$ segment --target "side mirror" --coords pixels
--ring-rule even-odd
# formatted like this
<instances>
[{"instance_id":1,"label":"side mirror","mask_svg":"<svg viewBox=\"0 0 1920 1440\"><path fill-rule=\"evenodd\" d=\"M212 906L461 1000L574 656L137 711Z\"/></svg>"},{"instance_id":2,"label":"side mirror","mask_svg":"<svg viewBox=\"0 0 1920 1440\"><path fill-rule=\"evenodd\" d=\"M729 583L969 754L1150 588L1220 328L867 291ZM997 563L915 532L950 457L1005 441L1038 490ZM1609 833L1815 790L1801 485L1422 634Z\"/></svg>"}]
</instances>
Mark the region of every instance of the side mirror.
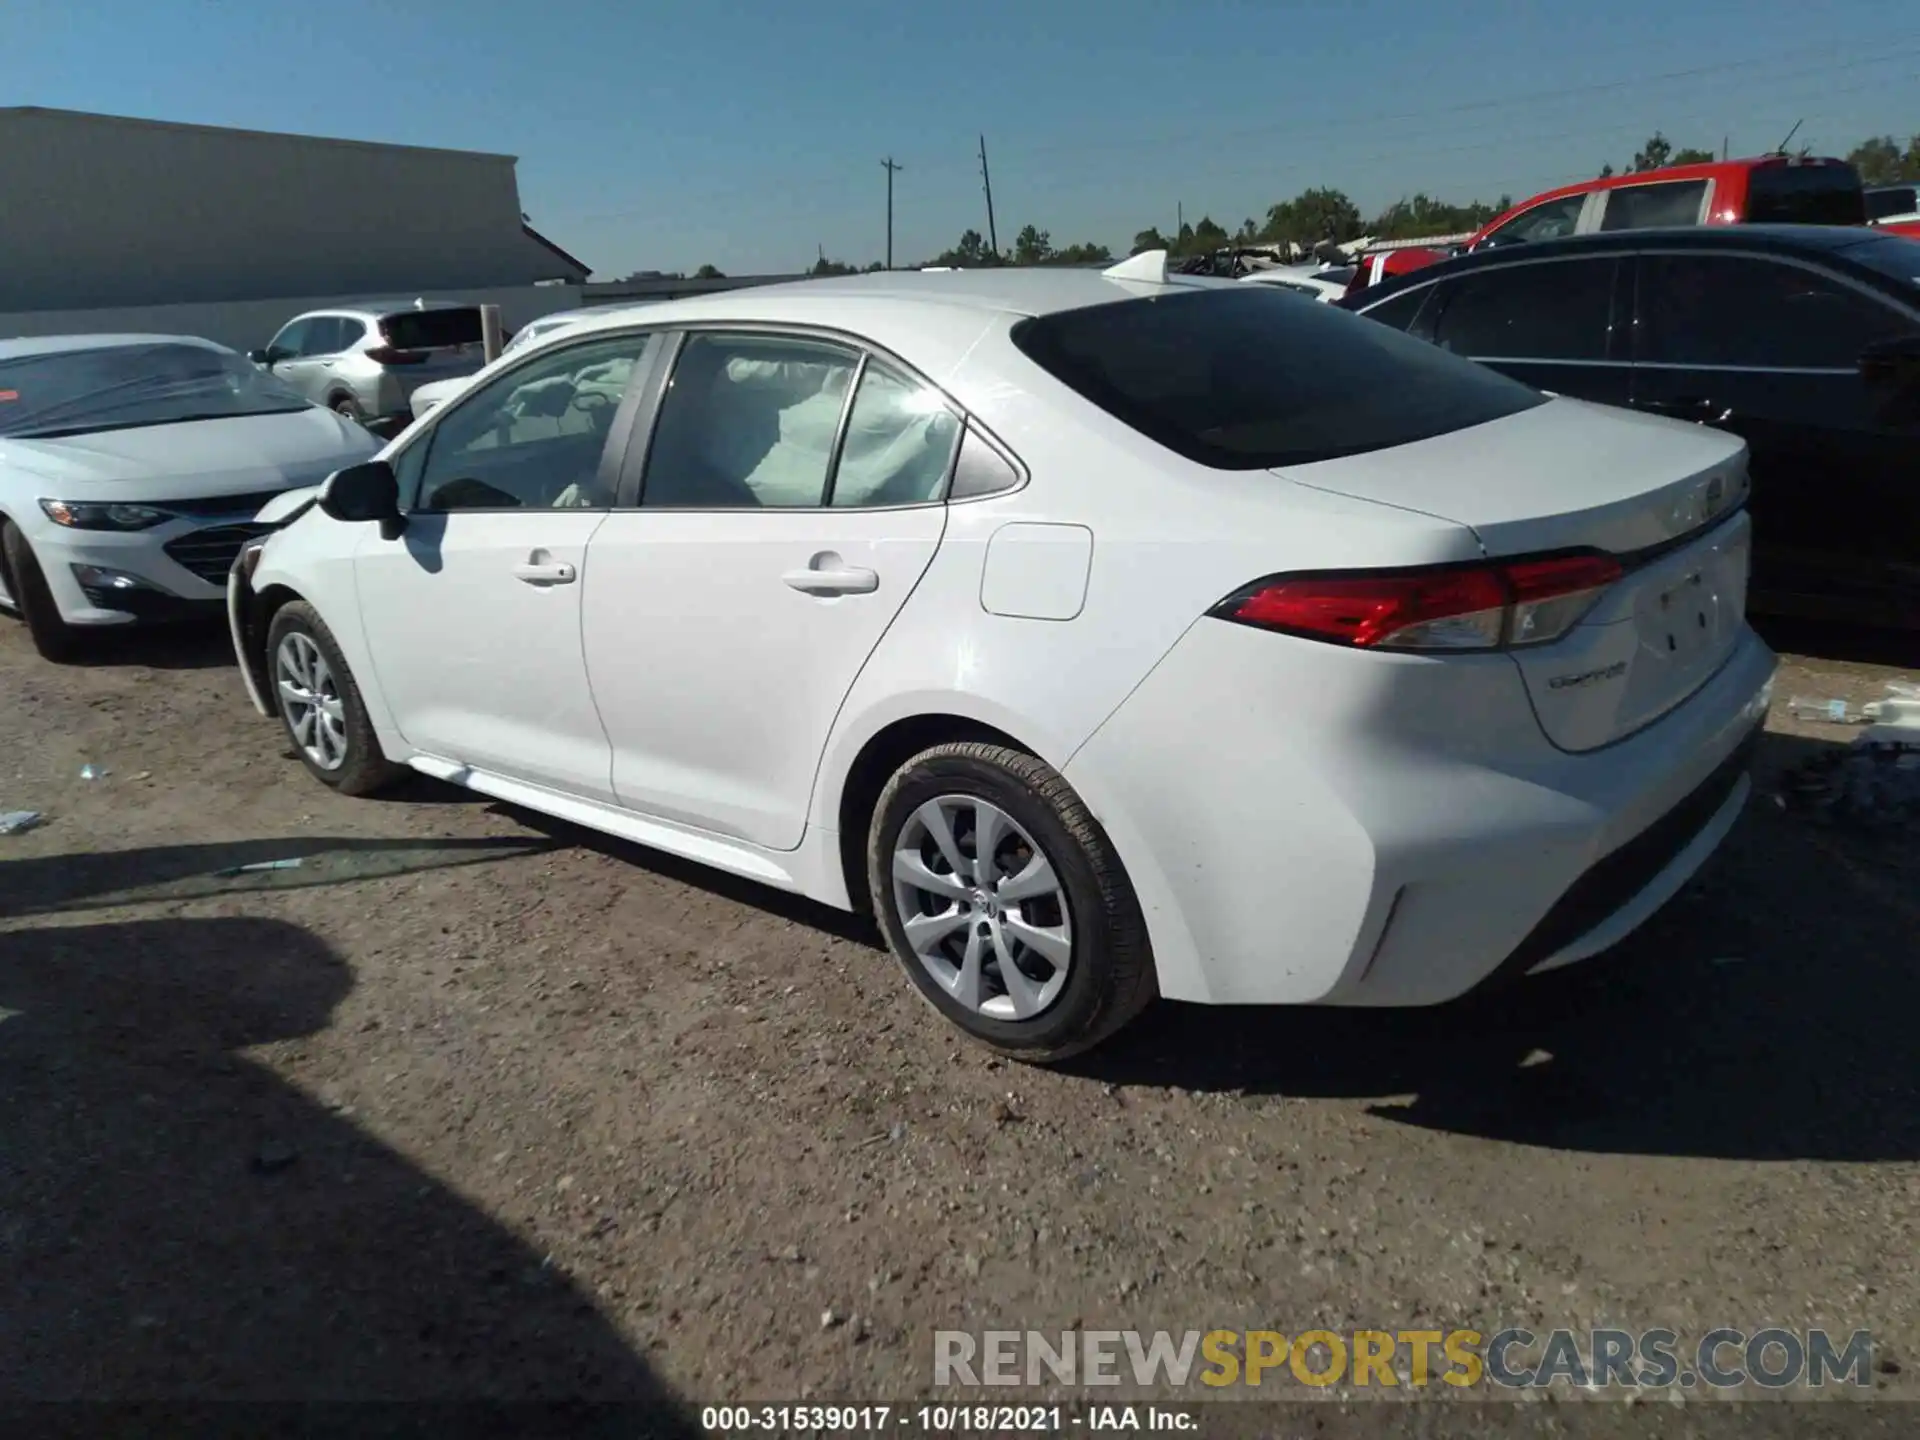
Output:
<instances>
[{"instance_id":1,"label":"side mirror","mask_svg":"<svg viewBox=\"0 0 1920 1440\"><path fill-rule=\"evenodd\" d=\"M321 486L317 499L318 508L332 519L346 523L379 522L385 538L394 538L405 525L400 511L397 478L390 464L383 460L372 460L334 472Z\"/></svg>"},{"instance_id":2,"label":"side mirror","mask_svg":"<svg viewBox=\"0 0 1920 1440\"><path fill-rule=\"evenodd\" d=\"M269 365L273 363L276 357L276 351L271 347L248 350L247 358L254 363L262 365Z\"/></svg>"}]
</instances>

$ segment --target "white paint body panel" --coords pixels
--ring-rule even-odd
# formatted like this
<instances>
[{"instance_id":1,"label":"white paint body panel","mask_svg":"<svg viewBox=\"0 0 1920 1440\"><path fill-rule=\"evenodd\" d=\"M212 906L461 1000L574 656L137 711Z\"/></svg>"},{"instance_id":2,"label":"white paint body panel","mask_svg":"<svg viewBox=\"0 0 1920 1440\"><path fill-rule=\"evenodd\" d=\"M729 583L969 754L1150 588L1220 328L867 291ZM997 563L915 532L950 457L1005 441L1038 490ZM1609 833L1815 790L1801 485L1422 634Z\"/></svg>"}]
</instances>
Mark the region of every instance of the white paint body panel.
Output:
<instances>
[{"instance_id":1,"label":"white paint body panel","mask_svg":"<svg viewBox=\"0 0 1920 1440\"><path fill-rule=\"evenodd\" d=\"M268 542L254 585L298 591L331 619L390 756L472 788L844 907L852 897L840 859L841 800L863 749L896 722L955 719L1000 730L1069 778L1114 843L1144 910L1163 995L1214 1002L1421 1004L1450 999L1490 973L1593 863L1644 831L1711 774L1757 725L1770 696L1774 657L1734 617L1683 697L1590 754L1555 742L1591 738L1580 715L1536 715L1533 665L1577 667L1588 646L1637 629L1639 590L1625 583L1588 617L1594 633L1529 654L1367 654L1206 618L1210 606L1253 579L1282 572L1472 562L1499 546L1658 544L1698 476L1742 458L1712 434L1559 401L1457 439L1277 473L1212 471L1174 456L1077 397L1018 353L1007 334L1024 314L1163 290L1082 271L889 275L744 291L581 321L581 328L749 320L822 326L880 343L936 381L1020 460L1030 479L1014 491L915 510L502 515L495 540L450 548L445 567L354 589L353 557L384 544L310 511ZM1737 797L1634 898L1552 961L1565 961L1639 923L1711 851L1738 809ZM577 619L569 642L568 597L498 591L489 568L536 544L582 557ZM873 591L825 599L788 588L780 577L824 551L877 573Z\"/></svg>"},{"instance_id":2,"label":"white paint body panel","mask_svg":"<svg viewBox=\"0 0 1920 1440\"><path fill-rule=\"evenodd\" d=\"M819 760L843 699L929 565L946 520L944 506L871 511L762 510L725 514L638 510L611 514L594 538L582 628L592 688L612 744L612 794L626 808L781 851L801 843ZM804 570L869 570L876 581L871 593L811 594L789 587L783 576Z\"/></svg>"},{"instance_id":3,"label":"white paint body panel","mask_svg":"<svg viewBox=\"0 0 1920 1440\"><path fill-rule=\"evenodd\" d=\"M1094 552L1094 533L1084 526L1016 522L1002 527L989 540L982 580L981 605L988 613L999 617L1065 621L1077 618L1084 606Z\"/></svg>"},{"instance_id":4,"label":"white paint body panel","mask_svg":"<svg viewBox=\"0 0 1920 1440\"><path fill-rule=\"evenodd\" d=\"M417 517L400 538L388 541L371 525L356 526L362 537L354 562L357 600L374 674L396 727L411 749L475 768L518 774L530 782L593 799L611 800L611 748L589 688L581 640L581 599L586 583L588 541L605 518L604 512L562 509ZM574 583L528 584L515 576L514 567L529 561L573 566L579 577Z\"/></svg>"}]
</instances>

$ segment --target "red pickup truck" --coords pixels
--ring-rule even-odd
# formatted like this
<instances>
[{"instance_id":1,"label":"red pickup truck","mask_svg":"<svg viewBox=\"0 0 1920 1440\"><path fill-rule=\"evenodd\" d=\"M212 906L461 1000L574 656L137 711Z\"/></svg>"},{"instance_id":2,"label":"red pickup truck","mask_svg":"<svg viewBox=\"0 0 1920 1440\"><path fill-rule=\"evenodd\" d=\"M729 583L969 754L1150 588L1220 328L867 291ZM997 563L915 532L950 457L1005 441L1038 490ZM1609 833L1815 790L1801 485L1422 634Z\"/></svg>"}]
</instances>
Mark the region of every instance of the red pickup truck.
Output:
<instances>
[{"instance_id":1,"label":"red pickup truck","mask_svg":"<svg viewBox=\"0 0 1920 1440\"><path fill-rule=\"evenodd\" d=\"M1466 250L1584 233L1698 224L1781 223L1864 225L1868 220L1865 192L1856 169L1842 159L1774 155L1709 162L1596 178L1544 192L1490 220L1461 247ZM1422 248L1389 251L1362 259L1351 291L1428 264L1457 251Z\"/></svg>"}]
</instances>

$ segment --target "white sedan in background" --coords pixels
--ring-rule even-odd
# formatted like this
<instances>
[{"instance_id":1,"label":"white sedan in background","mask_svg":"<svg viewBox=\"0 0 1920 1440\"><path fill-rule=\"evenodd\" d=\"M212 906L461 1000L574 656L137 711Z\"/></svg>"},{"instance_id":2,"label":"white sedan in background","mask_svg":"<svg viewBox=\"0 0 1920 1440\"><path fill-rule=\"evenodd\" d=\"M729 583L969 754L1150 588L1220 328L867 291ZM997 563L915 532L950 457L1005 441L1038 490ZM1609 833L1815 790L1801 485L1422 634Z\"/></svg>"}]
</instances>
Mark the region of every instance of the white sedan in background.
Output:
<instances>
[{"instance_id":1,"label":"white sedan in background","mask_svg":"<svg viewBox=\"0 0 1920 1440\"><path fill-rule=\"evenodd\" d=\"M245 540L260 532L253 518L267 500L289 489L314 486L333 470L373 455L379 444L357 425L297 395L234 351L194 337L145 335L81 335L0 341L0 605L24 618L36 647L48 658L66 658L86 631L219 609L230 564Z\"/></svg>"},{"instance_id":2,"label":"white sedan in background","mask_svg":"<svg viewBox=\"0 0 1920 1440\"><path fill-rule=\"evenodd\" d=\"M359 795L413 770L843 908L871 908L918 993L972 1038L1027 1061L1066 1056L1109 1037L1156 994L1199 1002L1419 1005L1596 954L1648 918L1717 847L1750 793L1745 766L1768 703L1776 661L1743 619L1749 531L1743 443L1707 428L1552 398L1358 316L1233 282L1171 278L1156 252L1100 272L1017 269L875 275L732 292L598 316L485 375L370 462L343 471L236 562L230 593L237 649L256 706L279 719L317 781Z\"/></svg>"}]
</instances>

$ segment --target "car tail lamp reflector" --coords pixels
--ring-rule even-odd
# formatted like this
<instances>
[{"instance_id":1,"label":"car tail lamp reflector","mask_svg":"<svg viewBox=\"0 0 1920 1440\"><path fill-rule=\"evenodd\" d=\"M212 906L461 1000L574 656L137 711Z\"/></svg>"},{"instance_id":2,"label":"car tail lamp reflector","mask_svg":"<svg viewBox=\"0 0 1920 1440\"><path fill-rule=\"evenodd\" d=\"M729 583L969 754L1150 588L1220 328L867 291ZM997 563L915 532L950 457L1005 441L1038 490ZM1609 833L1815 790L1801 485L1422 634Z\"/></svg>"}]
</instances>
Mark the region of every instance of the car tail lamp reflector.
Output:
<instances>
[{"instance_id":1,"label":"car tail lamp reflector","mask_svg":"<svg viewBox=\"0 0 1920 1440\"><path fill-rule=\"evenodd\" d=\"M429 358L426 352L400 349L389 345L383 345L369 348L365 353L367 357L380 364L401 366L422 364Z\"/></svg>"},{"instance_id":2,"label":"car tail lamp reflector","mask_svg":"<svg viewBox=\"0 0 1920 1440\"><path fill-rule=\"evenodd\" d=\"M1210 614L1234 622L1356 648L1401 651L1483 651L1543 644L1561 637L1589 613L1604 591L1623 575L1623 566L1610 555L1582 553L1463 566L1274 577L1256 582L1215 605Z\"/></svg>"}]
</instances>

